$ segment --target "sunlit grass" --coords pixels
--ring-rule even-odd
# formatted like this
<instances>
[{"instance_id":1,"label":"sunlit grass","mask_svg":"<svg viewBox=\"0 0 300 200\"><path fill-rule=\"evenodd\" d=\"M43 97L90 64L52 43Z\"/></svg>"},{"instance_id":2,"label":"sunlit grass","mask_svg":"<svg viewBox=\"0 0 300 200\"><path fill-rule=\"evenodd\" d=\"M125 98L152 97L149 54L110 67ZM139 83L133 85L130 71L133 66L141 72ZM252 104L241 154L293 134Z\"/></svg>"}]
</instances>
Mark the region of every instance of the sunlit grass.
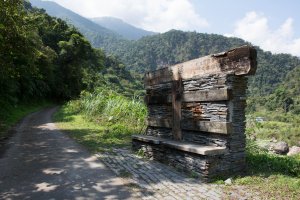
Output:
<instances>
[{"instance_id":1,"label":"sunlit grass","mask_svg":"<svg viewBox=\"0 0 300 200\"><path fill-rule=\"evenodd\" d=\"M295 114L278 112L264 111L260 111L247 116L247 126L246 133L249 135L255 135L259 139L269 139L267 140L275 139L279 141L283 141L287 142L290 146L295 145L300 141L300 116ZM259 116L265 118L265 121L261 122L256 122L254 118Z\"/></svg>"},{"instance_id":2,"label":"sunlit grass","mask_svg":"<svg viewBox=\"0 0 300 200\"><path fill-rule=\"evenodd\" d=\"M111 149L113 147L128 147L130 144L132 134L139 134L144 130L145 126L146 109L143 103L142 103L137 99L129 99L120 95L118 95L110 91L99 91L101 92L90 94L91 93L83 94L79 100L72 101L61 107L61 109L54 115L54 119L58 127L69 134L73 138L93 152L98 151L103 151Z\"/></svg>"},{"instance_id":3,"label":"sunlit grass","mask_svg":"<svg viewBox=\"0 0 300 200\"><path fill-rule=\"evenodd\" d=\"M259 192L264 199L299 199L300 193L300 155L291 157L271 154L264 150L259 149L259 147L252 141L247 141L247 172L245 176L241 177L233 177L233 185L243 185L247 187L251 190ZM214 183L220 184L224 184L224 180L218 180Z\"/></svg>"}]
</instances>

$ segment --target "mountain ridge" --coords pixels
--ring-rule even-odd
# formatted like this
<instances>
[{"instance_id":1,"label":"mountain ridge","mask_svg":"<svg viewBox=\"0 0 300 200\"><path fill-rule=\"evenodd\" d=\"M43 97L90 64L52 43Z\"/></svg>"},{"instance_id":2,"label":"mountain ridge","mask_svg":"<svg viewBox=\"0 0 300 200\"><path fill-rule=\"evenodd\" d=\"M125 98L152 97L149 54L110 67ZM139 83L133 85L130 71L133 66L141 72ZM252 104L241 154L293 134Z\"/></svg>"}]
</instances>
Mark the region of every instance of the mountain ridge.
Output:
<instances>
[{"instance_id":1,"label":"mountain ridge","mask_svg":"<svg viewBox=\"0 0 300 200\"><path fill-rule=\"evenodd\" d=\"M80 29L83 24L86 24L86 28L104 34L117 34L112 31L104 27L100 26L84 17L66 8L61 6L55 2L49 1L34 0L30 0L31 4L36 7L44 9L49 15L57 17L62 19L68 22L70 22L76 27Z\"/></svg>"},{"instance_id":2,"label":"mountain ridge","mask_svg":"<svg viewBox=\"0 0 300 200\"><path fill-rule=\"evenodd\" d=\"M157 33L150 31L145 30L134 26L126 22L121 19L113 17L105 16L107 17L101 17L91 18L90 20L96 23L101 26L106 28L110 30L112 30L121 35L125 38L131 40L137 40L145 36L153 35L157 34Z\"/></svg>"}]
</instances>

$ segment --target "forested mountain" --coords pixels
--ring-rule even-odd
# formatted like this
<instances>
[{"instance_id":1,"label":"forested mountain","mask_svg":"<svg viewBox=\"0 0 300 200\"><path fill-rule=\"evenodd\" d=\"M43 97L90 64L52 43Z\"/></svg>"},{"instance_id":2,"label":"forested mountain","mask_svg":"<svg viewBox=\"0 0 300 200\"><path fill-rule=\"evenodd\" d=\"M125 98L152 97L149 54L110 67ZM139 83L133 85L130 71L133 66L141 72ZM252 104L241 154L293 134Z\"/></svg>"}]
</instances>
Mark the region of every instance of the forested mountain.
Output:
<instances>
[{"instance_id":1,"label":"forested mountain","mask_svg":"<svg viewBox=\"0 0 300 200\"><path fill-rule=\"evenodd\" d=\"M207 34L192 32L187 32L172 30L171 31L161 34L145 37L137 41L133 41L125 45L119 45L118 48L112 47L103 47L106 49L115 49L112 53L116 54L127 66L127 69L141 73L151 70L196 58L203 56L228 50L248 43L240 38L230 38L214 34ZM286 54L271 54L270 52L266 52L257 47L258 55L258 67L256 75L250 79L249 90L251 95L266 95L272 93L285 77L287 73L296 67L300 66L300 62L299 58Z\"/></svg>"},{"instance_id":2,"label":"forested mountain","mask_svg":"<svg viewBox=\"0 0 300 200\"><path fill-rule=\"evenodd\" d=\"M88 19L81 16L77 14L66 8L65 8L54 2L48 1L34 0L30 0L31 4L36 7L44 9L49 15L60 18L64 20L69 24L71 24L75 26L91 43L94 47L97 47L108 46L112 43L119 43L126 42L126 41L122 36L115 32L97 24Z\"/></svg>"},{"instance_id":3,"label":"forested mountain","mask_svg":"<svg viewBox=\"0 0 300 200\"><path fill-rule=\"evenodd\" d=\"M284 78L284 81L280 83L272 94L267 96L260 96L257 102L258 104L266 106L269 110L275 110L279 108L280 108L286 111L291 111L295 114L300 114L300 65L295 68L286 74L288 75Z\"/></svg>"},{"instance_id":4,"label":"forested mountain","mask_svg":"<svg viewBox=\"0 0 300 200\"><path fill-rule=\"evenodd\" d=\"M112 17L100 17L96 18L92 18L91 20L99 25L104 27L110 30L112 30L121 35L125 38L131 40L136 40L142 38L142 37L156 34L156 33L149 31L147 31L129 24L120 19Z\"/></svg>"},{"instance_id":5,"label":"forested mountain","mask_svg":"<svg viewBox=\"0 0 300 200\"><path fill-rule=\"evenodd\" d=\"M30 101L42 99L46 99L67 100L79 96L82 90L91 90L96 87L101 86L105 86L113 88L117 91L133 94L140 86L126 69L122 63L112 56L106 56L102 50L94 49L88 41L75 28L70 26L63 20L49 16L44 11L31 7L30 3L20 0L13 3L9 1L0 1L0 43L0 95L1 109L5 109L5 105L14 105L21 101Z\"/></svg>"},{"instance_id":6,"label":"forested mountain","mask_svg":"<svg viewBox=\"0 0 300 200\"><path fill-rule=\"evenodd\" d=\"M142 76L144 72L196 58L210 54L225 51L248 43L242 39L236 38L230 38L220 35L172 30L168 32L144 37L136 41L111 37L101 33L93 33L94 37L86 33L85 34L95 47L100 47L109 53L117 56L127 69L136 74ZM271 99L260 98L274 94L275 90L285 87L283 81L286 80L287 74L291 74L293 70L300 66L300 62L299 58L286 54L273 54L262 50L257 46L258 56L258 67L256 75L250 78L249 85L249 95L252 100L253 104L259 103L263 104ZM297 79L294 76L289 79Z\"/></svg>"}]
</instances>

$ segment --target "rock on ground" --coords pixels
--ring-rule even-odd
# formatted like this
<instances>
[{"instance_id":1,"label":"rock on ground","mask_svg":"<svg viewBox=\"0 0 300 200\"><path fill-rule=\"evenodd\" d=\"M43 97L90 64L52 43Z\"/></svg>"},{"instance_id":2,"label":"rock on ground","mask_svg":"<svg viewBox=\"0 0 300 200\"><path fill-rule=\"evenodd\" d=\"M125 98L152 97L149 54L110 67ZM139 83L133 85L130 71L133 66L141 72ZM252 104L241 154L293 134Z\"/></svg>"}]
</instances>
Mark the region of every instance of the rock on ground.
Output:
<instances>
[{"instance_id":1,"label":"rock on ground","mask_svg":"<svg viewBox=\"0 0 300 200\"><path fill-rule=\"evenodd\" d=\"M289 147L287 143L283 141L279 141L281 142L277 142L273 147L274 152L278 154L285 154L289 151Z\"/></svg>"},{"instance_id":2,"label":"rock on ground","mask_svg":"<svg viewBox=\"0 0 300 200\"><path fill-rule=\"evenodd\" d=\"M296 146L291 146L293 147L289 148L289 151L287 155L290 156L300 154L300 147Z\"/></svg>"}]
</instances>

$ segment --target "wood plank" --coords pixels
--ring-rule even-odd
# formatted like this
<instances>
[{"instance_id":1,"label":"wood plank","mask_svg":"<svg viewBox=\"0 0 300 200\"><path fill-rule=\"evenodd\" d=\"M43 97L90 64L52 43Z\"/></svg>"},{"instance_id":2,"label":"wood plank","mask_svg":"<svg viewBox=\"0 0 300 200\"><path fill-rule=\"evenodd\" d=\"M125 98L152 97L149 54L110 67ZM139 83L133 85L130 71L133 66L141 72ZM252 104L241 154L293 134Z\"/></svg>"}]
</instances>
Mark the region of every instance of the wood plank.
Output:
<instances>
[{"instance_id":1,"label":"wood plank","mask_svg":"<svg viewBox=\"0 0 300 200\"><path fill-rule=\"evenodd\" d=\"M238 48L230 50L226 52L207 56L185 62L151 72L146 73L144 79L145 85L154 85L167 82L171 82L173 80L179 80L180 77L183 80L190 79L195 76L199 76L209 74L216 74L221 73L225 74L246 75L252 75L255 73L257 65L256 58L256 51L254 47L250 46L243 46Z\"/></svg>"},{"instance_id":2,"label":"wood plank","mask_svg":"<svg viewBox=\"0 0 300 200\"><path fill-rule=\"evenodd\" d=\"M209 121L203 121L187 119L185 120L181 120L180 124L180 128L185 130L200 131L214 133L225 134L229 134L233 132L232 124L231 122L227 122ZM173 120L164 118L165 119L149 118L148 119L148 126L159 127L172 128L172 121Z\"/></svg>"},{"instance_id":3,"label":"wood plank","mask_svg":"<svg viewBox=\"0 0 300 200\"><path fill-rule=\"evenodd\" d=\"M193 92L183 93L182 100L182 102L191 102L216 101L222 101L229 100L230 98L230 90L228 89L216 89L212 90L202 91L197 91Z\"/></svg>"},{"instance_id":4,"label":"wood plank","mask_svg":"<svg viewBox=\"0 0 300 200\"><path fill-rule=\"evenodd\" d=\"M188 120L182 120L181 123L181 128L185 130L199 131L215 133L224 134L228 134L232 133L233 129L232 124L231 122L224 122L206 121L199 121L187 119Z\"/></svg>"},{"instance_id":5,"label":"wood plank","mask_svg":"<svg viewBox=\"0 0 300 200\"><path fill-rule=\"evenodd\" d=\"M147 120L147 124L148 126L159 127L171 128L172 126L172 122L170 118L166 119L167 118L148 118Z\"/></svg>"},{"instance_id":6,"label":"wood plank","mask_svg":"<svg viewBox=\"0 0 300 200\"><path fill-rule=\"evenodd\" d=\"M161 142L163 145L176 149L184 151L198 154L203 155L219 155L224 154L229 151L226 148L226 147L207 146L200 145L198 144L181 141L179 141L165 140Z\"/></svg>"},{"instance_id":7,"label":"wood plank","mask_svg":"<svg viewBox=\"0 0 300 200\"><path fill-rule=\"evenodd\" d=\"M172 125L173 123L172 130L173 138L176 140L181 140L182 138L180 123L181 119L181 104L182 86L182 81L180 77L179 80L175 81L173 81L172 86Z\"/></svg>"},{"instance_id":8,"label":"wood plank","mask_svg":"<svg viewBox=\"0 0 300 200\"><path fill-rule=\"evenodd\" d=\"M171 104L172 102L172 96L170 95L146 95L145 98L145 102L147 105L152 104Z\"/></svg>"},{"instance_id":9,"label":"wood plank","mask_svg":"<svg viewBox=\"0 0 300 200\"><path fill-rule=\"evenodd\" d=\"M182 98L181 101L184 102L196 102L215 101L223 101L230 100L230 98L231 90L227 89L213 89L215 90L199 91L199 90L182 94ZM148 104L168 104L172 103L172 97L173 96L165 94L167 95L146 95L145 98L145 103Z\"/></svg>"},{"instance_id":10,"label":"wood plank","mask_svg":"<svg viewBox=\"0 0 300 200\"><path fill-rule=\"evenodd\" d=\"M182 151L194 153L202 155L219 155L227 153L229 151L224 147L218 147L214 146L202 145L194 143L186 142L182 141L178 141L161 138L151 136L143 135L132 135L132 139L144 142L149 143L160 145L164 145L170 148L172 148L177 149Z\"/></svg>"},{"instance_id":11,"label":"wood plank","mask_svg":"<svg viewBox=\"0 0 300 200\"><path fill-rule=\"evenodd\" d=\"M161 139L156 137L143 135L132 135L132 139L138 140L140 141L147 142L155 144L159 144L161 143Z\"/></svg>"}]
</instances>

